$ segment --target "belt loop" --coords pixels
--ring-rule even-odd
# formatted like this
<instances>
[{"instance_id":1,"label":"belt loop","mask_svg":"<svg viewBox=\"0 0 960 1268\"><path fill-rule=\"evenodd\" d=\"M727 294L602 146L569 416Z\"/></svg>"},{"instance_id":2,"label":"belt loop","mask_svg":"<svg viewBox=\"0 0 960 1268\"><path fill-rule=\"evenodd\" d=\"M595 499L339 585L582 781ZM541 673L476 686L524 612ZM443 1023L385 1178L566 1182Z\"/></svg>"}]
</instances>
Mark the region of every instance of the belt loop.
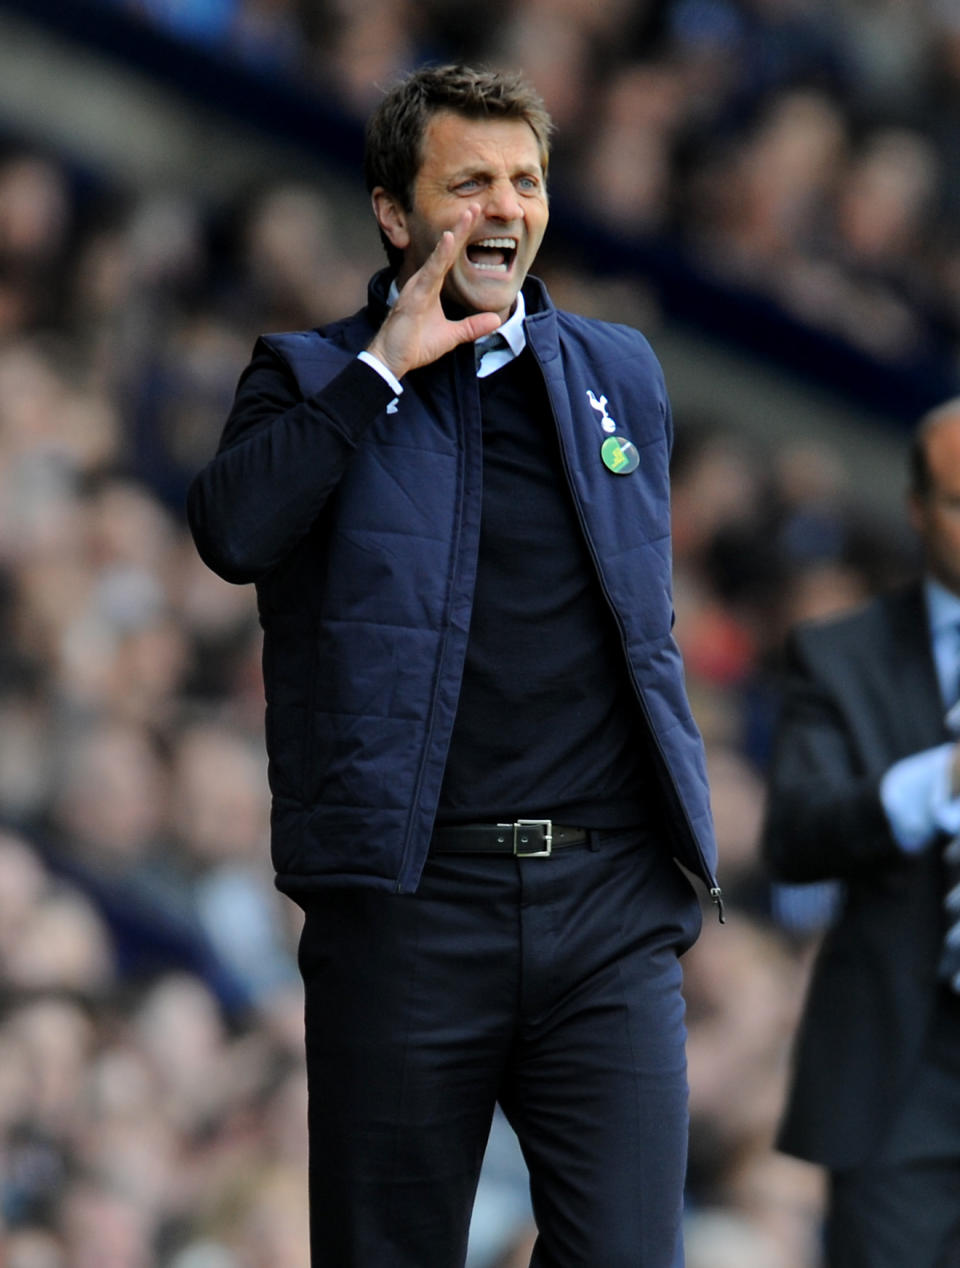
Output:
<instances>
[{"instance_id":1,"label":"belt loop","mask_svg":"<svg viewBox=\"0 0 960 1268\"><path fill-rule=\"evenodd\" d=\"M588 830L588 849L592 852L598 852L600 848L600 840L601 830L592 828Z\"/></svg>"}]
</instances>

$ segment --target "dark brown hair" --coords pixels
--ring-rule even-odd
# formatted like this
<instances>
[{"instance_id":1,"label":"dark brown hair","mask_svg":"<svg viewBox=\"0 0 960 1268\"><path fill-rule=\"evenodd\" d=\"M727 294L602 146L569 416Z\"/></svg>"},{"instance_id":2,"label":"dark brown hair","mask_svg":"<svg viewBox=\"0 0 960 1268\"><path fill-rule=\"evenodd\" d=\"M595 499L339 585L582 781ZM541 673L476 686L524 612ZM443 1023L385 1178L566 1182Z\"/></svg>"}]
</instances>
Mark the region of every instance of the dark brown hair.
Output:
<instances>
[{"instance_id":1,"label":"dark brown hair","mask_svg":"<svg viewBox=\"0 0 960 1268\"><path fill-rule=\"evenodd\" d=\"M537 139L543 171L547 170L553 124L539 94L518 73L475 69L458 64L419 68L389 89L367 122L364 165L367 191L382 187L399 200L404 210L411 210L414 183L422 161L422 141L430 120L436 112L447 110L472 119L517 119L528 123ZM380 232L392 264L398 265L401 255Z\"/></svg>"}]
</instances>

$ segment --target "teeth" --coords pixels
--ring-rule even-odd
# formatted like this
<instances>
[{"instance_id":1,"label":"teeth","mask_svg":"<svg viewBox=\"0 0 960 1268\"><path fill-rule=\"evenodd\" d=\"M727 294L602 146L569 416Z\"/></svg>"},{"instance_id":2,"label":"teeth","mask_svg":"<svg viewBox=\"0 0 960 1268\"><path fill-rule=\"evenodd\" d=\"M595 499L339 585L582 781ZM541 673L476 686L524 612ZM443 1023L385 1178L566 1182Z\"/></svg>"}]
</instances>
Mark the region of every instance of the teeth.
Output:
<instances>
[{"instance_id":1,"label":"teeth","mask_svg":"<svg viewBox=\"0 0 960 1268\"><path fill-rule=\"evenodd\" d=\"M511 237L490 237L473 242L470 247L509 252L509 256L497 263L493 263L476 260L470 261L475 269L488 271L508 273L510 268L510 261L517 250L517 240Z\"/></svg>"}]
</instances>

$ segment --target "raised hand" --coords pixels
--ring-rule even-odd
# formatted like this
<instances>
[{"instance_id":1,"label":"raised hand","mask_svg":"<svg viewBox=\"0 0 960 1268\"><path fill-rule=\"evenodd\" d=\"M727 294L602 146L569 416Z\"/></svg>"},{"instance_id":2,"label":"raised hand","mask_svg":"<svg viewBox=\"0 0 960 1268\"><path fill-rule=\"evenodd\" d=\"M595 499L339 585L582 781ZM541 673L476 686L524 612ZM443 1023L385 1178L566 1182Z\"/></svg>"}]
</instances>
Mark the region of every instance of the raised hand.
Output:
<instances>
[{"instance_id":1,"label":"raised hand","mask_svg":"<svg viewBox=\"0 0 960 1268\"><path fill-rule=\"evenodd\" d=\"M380 360L399 378L411 370L434 361L461 343L475 340L494 331L501 323L499 315L492 312L477 313L456 321L449 320L443 310L440 299L444 279L465 244L481 212L478 206L472 205L465 209L454 229L445 231L422 267L408 279L386 319L367 349Z\"/></svg>"}]
</instances>

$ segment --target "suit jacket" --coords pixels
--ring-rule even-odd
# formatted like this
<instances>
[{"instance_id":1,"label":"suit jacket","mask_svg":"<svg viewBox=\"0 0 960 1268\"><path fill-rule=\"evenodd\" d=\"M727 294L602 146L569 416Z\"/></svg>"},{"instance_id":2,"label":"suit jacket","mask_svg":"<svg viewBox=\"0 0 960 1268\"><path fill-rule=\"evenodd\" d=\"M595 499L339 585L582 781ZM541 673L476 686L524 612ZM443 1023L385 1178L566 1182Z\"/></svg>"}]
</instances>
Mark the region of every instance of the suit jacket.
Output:
<instances>
[{"instance_id":1,"label":"suit jacket","mask_svg":"<svg viewBox=\"0 0 960 1268\"><path fill-rule=\"evenodd\" d=\"M764 853L776 878L794 883L841 877L847 895L841 914L826 936L815 965L796 1047L793 1083L778 1143L785 1151L836 1169L853 1168L873 1156L916 1074L938 991L936 972L944 931L942 850L936 844L915 856L905 856L893 839L879 799L879 779L894 761L947 740L922 588L917 584L877 599L849 616L796 630L788 641L786 685L770 776Z\"/></svg>"}]
</instances>

